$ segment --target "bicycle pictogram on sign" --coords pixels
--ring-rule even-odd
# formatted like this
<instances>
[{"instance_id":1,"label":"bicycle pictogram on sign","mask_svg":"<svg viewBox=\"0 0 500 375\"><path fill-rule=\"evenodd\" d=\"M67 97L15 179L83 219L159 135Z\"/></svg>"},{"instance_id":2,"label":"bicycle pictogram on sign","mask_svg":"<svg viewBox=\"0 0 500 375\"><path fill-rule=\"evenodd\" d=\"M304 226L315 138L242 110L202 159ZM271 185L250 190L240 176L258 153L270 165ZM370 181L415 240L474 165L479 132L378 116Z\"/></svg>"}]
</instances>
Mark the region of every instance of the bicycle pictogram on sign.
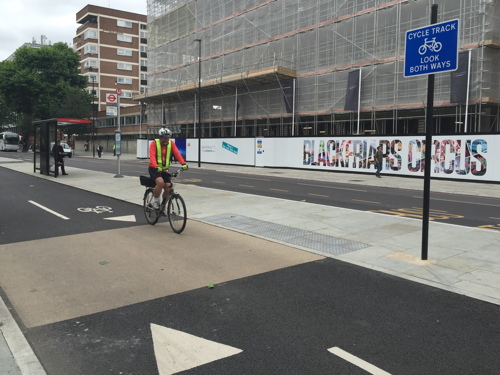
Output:
<instances>
[{"instance_id":1,"label":"bicycle pictogram on sign","mask_svg":"<svg viewBox=\"0 0 500 375\"><path fill-rule=\"evenodd\" d=\"M418 51L420 55L424 55L426 53L428 49L433 52L439 52L442 48L442 43L436 41L436 36L429 41L426 37L424 43L419 47Z\"/></svg>"}]
</instances>

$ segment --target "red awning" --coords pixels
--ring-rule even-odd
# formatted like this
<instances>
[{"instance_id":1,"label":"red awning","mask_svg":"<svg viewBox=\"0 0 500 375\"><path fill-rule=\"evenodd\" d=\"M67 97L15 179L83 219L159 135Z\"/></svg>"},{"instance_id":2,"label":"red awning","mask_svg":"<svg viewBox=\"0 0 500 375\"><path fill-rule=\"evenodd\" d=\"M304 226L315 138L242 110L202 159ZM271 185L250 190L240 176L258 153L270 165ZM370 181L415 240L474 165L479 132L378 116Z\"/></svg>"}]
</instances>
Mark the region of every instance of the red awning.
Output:
<instances>
[{"instance_id":1,"label":"red awning","mask_svg":"<svg viewBox=\"0 0 500 375\"><path fill-rule=\"evenodd\" d=\"M76 124L80 123L81 124L85 124L92 123L92 121L90 120L81 119L63 118L58 118L55 120L57 120L59 125L68 124Z\"/></svg>"}]
</instances>

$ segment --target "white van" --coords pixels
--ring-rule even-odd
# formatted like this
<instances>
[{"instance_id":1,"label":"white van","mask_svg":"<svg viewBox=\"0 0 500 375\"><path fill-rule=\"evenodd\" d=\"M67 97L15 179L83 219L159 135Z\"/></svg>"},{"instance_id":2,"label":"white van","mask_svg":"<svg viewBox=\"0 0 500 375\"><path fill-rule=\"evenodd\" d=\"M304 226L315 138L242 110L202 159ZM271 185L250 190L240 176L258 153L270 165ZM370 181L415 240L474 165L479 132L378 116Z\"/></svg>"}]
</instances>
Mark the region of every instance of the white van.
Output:
<instances>
[{"instance_id":1,"label":"white van","mask_svg":"<svg viewBox=\"0 0 500 375\"><path fill-rule=\"evenodd\" d=\"M64 152L64 156L68 156L70 159L72 156L72 149L67 143L63 142L61 142L61 146L62 146ZM52 150L54 146L54 142L52 142L51 145L51 150Z\"/></svg>"}]
</instances>

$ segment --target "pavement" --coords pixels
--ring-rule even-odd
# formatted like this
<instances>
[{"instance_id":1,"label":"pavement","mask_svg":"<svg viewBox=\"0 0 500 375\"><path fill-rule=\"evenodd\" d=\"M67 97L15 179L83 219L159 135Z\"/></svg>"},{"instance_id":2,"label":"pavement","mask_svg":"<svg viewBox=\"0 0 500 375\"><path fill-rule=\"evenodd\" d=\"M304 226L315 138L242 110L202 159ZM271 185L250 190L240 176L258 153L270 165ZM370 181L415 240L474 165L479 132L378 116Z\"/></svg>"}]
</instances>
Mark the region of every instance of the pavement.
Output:
<instances>
[{"instance_id":1,"label":"pavement","mask_svg":"<svg viewBox=\"0 0 500 375\"><path fill-rule=\"evenodd\" d=\"M182 175L176 189L185 198L190 219L324 256L333 258L494 304L500 305L500 230L467 227L430 221L429 228L428 260L421 260L422 222L418 219L313 204L306 201L298 202L200 187L181 182L189 182L189 172ZM141 205L144 190L137 177L116 178L114 174L74 168L68 162L66 168L69 175L56 178L33 172L33 163L0 157L0 167L32 175L136 204ZM212 170L237 172L261 176L283 177L310 181L329 181L353 185L376 185L390 188L423 190L423 179L385 176L379 180L373 175L300 170L201 164L200 169L208 173ZM0 298L0 374L45 375L44 371L4 302ZM431 180L431 191L500 198L500 185L457 181ZM120 157L121 161L138 160L134 155L125 154ZM190 169L198 169L196 162L190 162ZM104 154L103 159L115 159L111 154Z\"/></svg>"}]
</instances>

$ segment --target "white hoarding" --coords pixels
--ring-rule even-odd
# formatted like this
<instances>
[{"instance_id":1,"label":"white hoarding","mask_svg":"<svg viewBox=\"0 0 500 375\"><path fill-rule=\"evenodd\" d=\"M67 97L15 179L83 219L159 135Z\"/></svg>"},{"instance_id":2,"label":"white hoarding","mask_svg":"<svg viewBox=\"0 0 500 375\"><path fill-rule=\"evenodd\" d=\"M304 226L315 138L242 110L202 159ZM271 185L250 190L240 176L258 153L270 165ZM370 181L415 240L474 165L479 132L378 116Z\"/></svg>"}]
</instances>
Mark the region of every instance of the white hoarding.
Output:
<instances>
[{"instance_id":1,"label":"white hoarding","mask_svg":"<svg viewBox=\"0 0 500 375\"><path fill-rule=\"evenodd\" d=\"M420 136L342 137L253 138L219 139L202 139L202 162L273 167L279 167L348 172L374 173L375 169L373 158L377 146L382 144L385 155L382 172L385 174L407 176L423 176L425 165L425 135ZM431 171L431 177L482 181L493 181L500 182L500 135L461 135L457 136L433 136ZM188 146L188 160L197 161L197 149L193 151ZM197 144L197 140L187 140L192 143ZM265 149L265 158L260 157Z\"/></svg>"}]
</instances>

